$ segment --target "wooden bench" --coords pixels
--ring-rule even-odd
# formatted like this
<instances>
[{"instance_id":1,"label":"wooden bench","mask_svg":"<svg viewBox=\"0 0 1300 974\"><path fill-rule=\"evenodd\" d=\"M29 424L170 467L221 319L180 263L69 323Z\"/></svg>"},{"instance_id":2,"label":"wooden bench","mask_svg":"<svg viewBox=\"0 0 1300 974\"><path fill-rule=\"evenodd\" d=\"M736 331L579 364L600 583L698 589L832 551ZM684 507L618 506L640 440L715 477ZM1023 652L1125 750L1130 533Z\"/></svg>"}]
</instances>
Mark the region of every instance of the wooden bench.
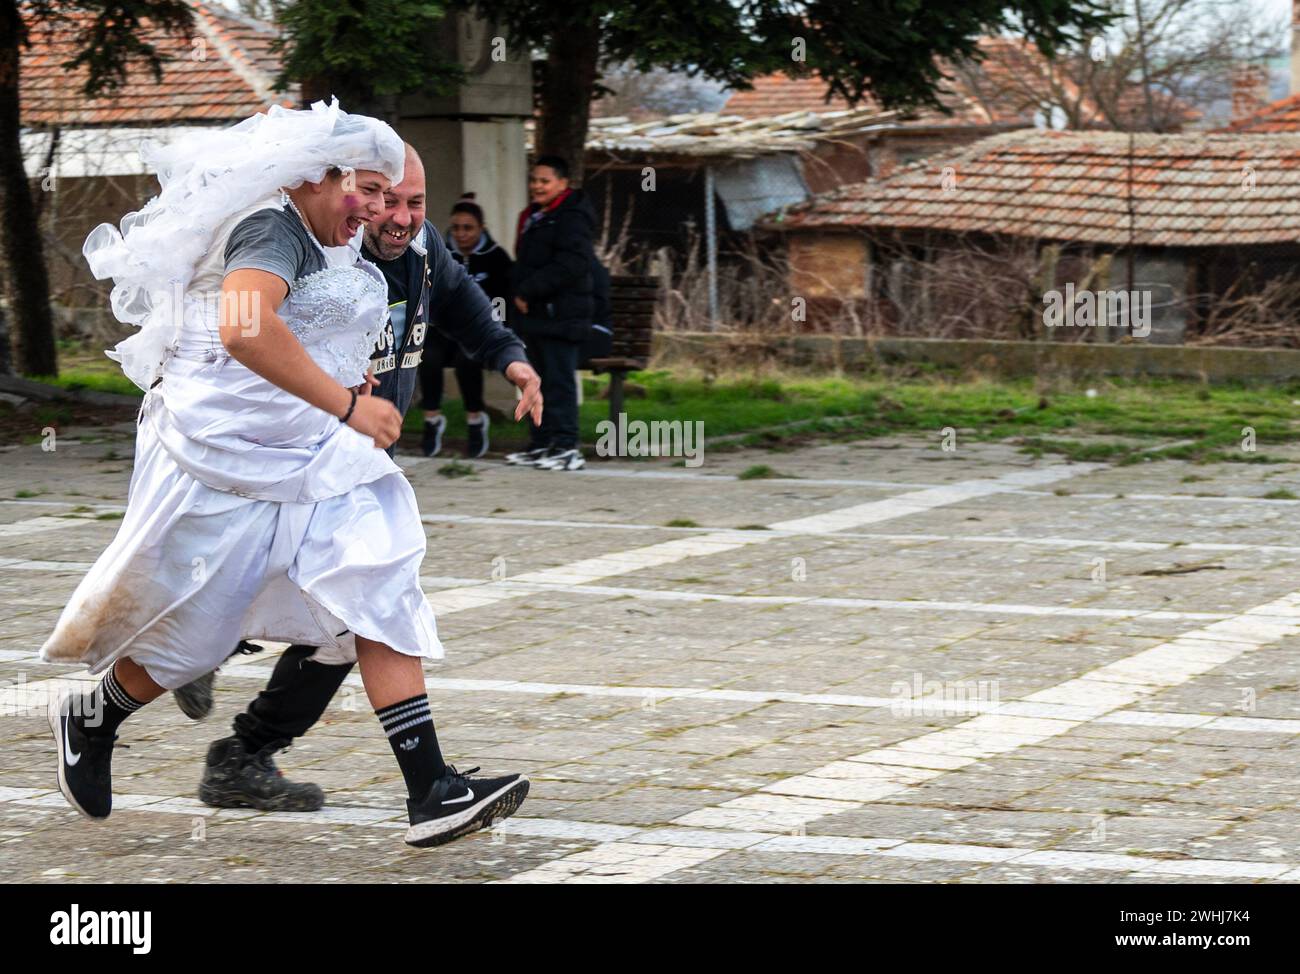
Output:
<instances>
[{"instance_id":1,"label":"wooden bench","mask_svg":"<svg viewBox=\"0 0 1300 974\"><path fill-rule=\"evenodd\" d=\"M651 355L655 308L658 298L658 280L654 276L612 275L610 283L610 324L613 332L612 347L610 356L590 359L588 366L596 374L605 372L610 374L609 413L611 421L617 423L619 414L624 410L624 380L628 372L645 369Z\"/></svg>"}]
</instances>

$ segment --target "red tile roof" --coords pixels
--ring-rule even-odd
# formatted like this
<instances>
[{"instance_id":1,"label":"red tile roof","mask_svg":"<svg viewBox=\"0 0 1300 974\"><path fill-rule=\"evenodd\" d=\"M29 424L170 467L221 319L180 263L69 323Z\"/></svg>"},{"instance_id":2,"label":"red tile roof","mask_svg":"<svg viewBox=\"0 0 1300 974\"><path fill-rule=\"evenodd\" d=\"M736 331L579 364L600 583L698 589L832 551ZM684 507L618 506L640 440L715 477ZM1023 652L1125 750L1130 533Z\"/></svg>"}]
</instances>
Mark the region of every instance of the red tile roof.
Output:
<instances>
[{"instance_id":1,"label":"red tile roof","mask_svg":"<svg viewBox=\"0 0 1300 974\"><path fill-rule=\"evenodd\" d=\"M749 117L762 117L775 116L797 111L820 112L849 109L848 101L837 95L826 101L827 83L816 76L802 77L789 77L780 73L753 78L751 89L732 93L721 110L721 114ZM872 107L869 98L861 107Z\"/></svg>"},{"instance_id":2,"label":"red tile roof","mask_svg":"<svg viewBox=\"0 0 1300 974\"><path fill-rule=\"evenodd\" d=\"M927 123L955 125L1002 124L1034 125L1043 108L1043 99L1054 93L1061 102L1077 105L1077 128L1111 128L1097 103L1024 37L982 37L978 42L983 60L944 65L946 95L940 99L953 113L950 117L929 109L918 113ZM721 112L759 118L794 111L825 112L849 107L846 100L837 96L826 102L827 83L814 76L796 77L774 74L754 79L752 90L738 91L729 97ZM1198 119L1199 112L1166 95L1156 94L1160 115L1181 123ZM1121 94L1121 113L1134 102L1139 90L1136 86ZM861 104L867 107L879 107L869 98Z\"/></svg>"},{"instance_id":3,"label":"red tile roof","mask_svg":"<svg viewBox=\"0 0 1300 974\"><path fill-rule=\"evenodd\" d=\"M292 100L271 90L279 66L269 47L277 35L273 27L217 7L194 2L194 26L188 34L172 34L153 26L145 27L147 38L166 58L160 83L144 65L135 62L128 70L126 83L110 94L88 100L82 93L85 70L69 71L61 66L75 56L77 36L90 19L86 12L72 11L66 21L33 25L30 46L22 52L20 69L22 125L28 126L148 125L232 121L245 118L274 104Z\"/></svg>"},{"instance_id":4,"label":"red tile roof","mask_svg":"<svg viewBox=\"0 0 1300 974\"><path fill-rule=\"evenodd\" d=\"M1016 132L987 138L951 153L932 156L881 180L849 185L794 208L768 227L786 229L841 229L897 228L986 233L1121 246L1129 242L1129 185L1135 210L1133 241L1144 246L1206 246L1300 241L1300 135L1140 134L1133 137L1133 165L1129 166L1129 135L1115 132Z\"/></svg>"},{"instance_id":5,"label":"red tile roof","mask_svg":"<svg viewBox=\"0 0 1300 974\"><path fill-rule=\"evenodd\" d=\"M1271 103L1252 115L1232 123L1221 131L1236 133L1269 133L1300 132L1300 93Z\"/></svg>"},{"instance_id":6,"label":"red tile roof","mask_svg":"<svg viewBox=\"0 0 1300 974\"><path fill-rule=\"evenodd\" d=\"M988 37L980 40L979 45L985 56L983 62L944 67L949 80L943 84L951 93L940 97L954 115L947 116L933 110L921 110L918 114L929 123L950 125L1008 123L1032 124L1038 104L1029 103L1022 91L1023 85L1013 85L1011 80L1022 79L1027 70L1042 73L1049 70L1048 64L1034 47L1021 39ZM848 101L838 96L826 101L827 84L817 76L789 77L782 73L754 78L752 90L736 91L723 106L722 113L754 117L776 115L794 111L824 112L848 108ZM869 97L860 103L861 107L879 107Z\"/></svg>"},{"instance_id":7,"label":"red tile roof","mask_svg":"<svg viewBox=\"0 0 1300 974\"><path fill-rule=\"evenodd\" d=\"M779 74L755 77L752 90L738 91L730 96L720 112L724 115L736 115L747 118L770 118L797 112L825 113L850 110L847 100L837 96L826 102L827 83L816 76L794 78ZM918 109L915 114L915 119L929 125L951 126L992 124L996 122L1017 121L1032 125L1029 119L995 117L958 85L954 93L941 98L953 113L949 115L930 109ZM868 95L858 103L858 108L876 112L885 111Z\"/></svg>"}]
</instances>

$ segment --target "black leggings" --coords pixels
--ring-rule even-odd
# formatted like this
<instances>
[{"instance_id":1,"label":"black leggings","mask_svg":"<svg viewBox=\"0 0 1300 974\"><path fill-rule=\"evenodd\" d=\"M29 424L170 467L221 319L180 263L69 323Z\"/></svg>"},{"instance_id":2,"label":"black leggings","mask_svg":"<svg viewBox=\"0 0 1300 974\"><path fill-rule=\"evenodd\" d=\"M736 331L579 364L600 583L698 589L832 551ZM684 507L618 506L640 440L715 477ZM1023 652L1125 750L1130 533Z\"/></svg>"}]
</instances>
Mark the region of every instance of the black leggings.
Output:
<instances>
[{"instance_id":1,"label":"black leggings","mask_svg":"<svg viewBox=\"0 0 1300 974\"><path fill-rule=\"evenodd\" d=\"M308 658L315 652L315 646L291 645L280 657L266 686L243 712L235 717L233 725L236 734L250 751L256 751L274 742L288 742L306 733L321 717L335 694L352 668L353 664L329 664L312 661Z\"/></svg>"},{"instance_id":2,"label":"black leggings","mask_svg":"<svg viewBox=\"0 0 1300 974\"><path fill-rule=\"evenodd\" d=\"M484 410L483 392L484 382L482 366L467 357L453 340L431 332L426 339L424 353L420 366L420 373L422 392L422 408L429 411L441 409L444 384L443 369L453 365L461 393L462 401L467 412L480 412Z\"/></svg>"}]
</instances>

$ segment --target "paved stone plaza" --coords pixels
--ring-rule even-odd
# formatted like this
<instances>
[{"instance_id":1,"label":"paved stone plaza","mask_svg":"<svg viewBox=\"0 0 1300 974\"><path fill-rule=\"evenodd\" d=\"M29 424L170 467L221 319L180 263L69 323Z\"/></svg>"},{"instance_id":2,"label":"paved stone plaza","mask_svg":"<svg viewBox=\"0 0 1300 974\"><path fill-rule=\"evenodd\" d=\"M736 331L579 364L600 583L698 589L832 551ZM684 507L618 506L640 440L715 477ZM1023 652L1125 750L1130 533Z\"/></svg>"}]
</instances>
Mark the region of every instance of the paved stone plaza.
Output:
<instances>
[{"instance_id":1,"label":"paved stone plaza","mask_svg":"<svg viewBox=\"0 0 1300 974\"><path fill-rule=\"evenodd\" d=\"M1300 880L1300 673L1300 501L1263 496L1294 484L1293 465L1153 463L1122 467L1028 458L1012 445L961 441L947 454L936 436L831 444L784 452L710 453L699 470L663 462L596 462L580 474L542 473L478 461L473 477L440 476L446 459L403 458L427 523L426 585L448 656L425 670L443 750L458 766L529 773L533 792L515 819L441 849L418 852L403 845L405 788L355 671L321 724L278 760L289 777L321 783L330 803L313 815L213 811L194 797L204 750L265 681L278 647L233 661L219 673L216 713L194 725L164 697L127 722L115 758L115 811L106 824L82 820L55 791L53 747L41 706L54 679L89 678L75 666L42 664L35 654L84 570L114 536L130 479L130 427L64 436L53 453L31 444L0 452L0 671L6 715L0 722L0 850L11 881L393 882L1252 882ZM756 463L800 479L737 479Z\"/></svg>"}]
</instances>

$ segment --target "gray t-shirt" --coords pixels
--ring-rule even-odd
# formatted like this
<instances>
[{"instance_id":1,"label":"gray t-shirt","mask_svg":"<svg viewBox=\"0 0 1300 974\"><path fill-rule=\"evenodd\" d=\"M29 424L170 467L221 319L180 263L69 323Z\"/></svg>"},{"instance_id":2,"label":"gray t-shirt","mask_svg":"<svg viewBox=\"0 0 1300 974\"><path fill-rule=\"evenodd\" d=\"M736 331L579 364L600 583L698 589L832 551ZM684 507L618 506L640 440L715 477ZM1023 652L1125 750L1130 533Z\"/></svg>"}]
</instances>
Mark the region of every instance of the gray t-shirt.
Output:
<instances>
[{"instance_id":1,"label":"gray t-shirt","mask_svg":"<svg viewBox=\"0 0 1300 974\"><path fill-rule=\"evenodd\" d=\"M298 279L326 268L326 261L323 253L310 238L300 218L287 208L264 208L241 220L230 233L225 250L225 274L240 269L258 269L274 274L291 286Z\"/></svg>"}]
</instances>

